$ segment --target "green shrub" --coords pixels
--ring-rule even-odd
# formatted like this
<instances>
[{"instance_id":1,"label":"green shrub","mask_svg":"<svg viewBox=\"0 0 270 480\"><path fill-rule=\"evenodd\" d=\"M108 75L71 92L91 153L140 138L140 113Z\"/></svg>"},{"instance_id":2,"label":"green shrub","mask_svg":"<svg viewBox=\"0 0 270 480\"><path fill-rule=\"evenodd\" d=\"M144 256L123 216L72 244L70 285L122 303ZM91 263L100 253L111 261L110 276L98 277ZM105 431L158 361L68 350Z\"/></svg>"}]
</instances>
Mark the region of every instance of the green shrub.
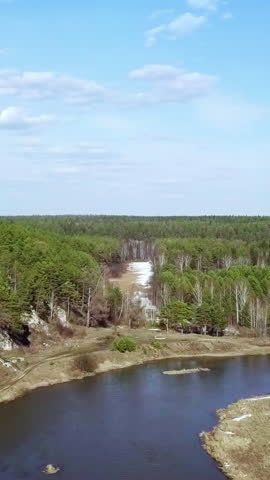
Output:
<instances>
[{"instance_id":1,"label":"green shrub","mask_svg":"<svg viewBox=\"0 0 270 480\"><path fill-rule=\"evenodd\" d=\"M135 351L137 346L135 341L131 338L127 337L123 337L121 338L117 338L113 343L113 349L114 351L118 351L122 353Z\"/></svg>"},{"instance_id":2,"label":"green shrub","mask_svg":"<svg viewBox=\"0 0 270 480\"><path fill-rule=\"evenodd\" d=\"M161 349L163 345L161 344L162 343L156 340L154 340L151 344L151 345L154 349L159 350Z\"/></svg>"}]
</instances>

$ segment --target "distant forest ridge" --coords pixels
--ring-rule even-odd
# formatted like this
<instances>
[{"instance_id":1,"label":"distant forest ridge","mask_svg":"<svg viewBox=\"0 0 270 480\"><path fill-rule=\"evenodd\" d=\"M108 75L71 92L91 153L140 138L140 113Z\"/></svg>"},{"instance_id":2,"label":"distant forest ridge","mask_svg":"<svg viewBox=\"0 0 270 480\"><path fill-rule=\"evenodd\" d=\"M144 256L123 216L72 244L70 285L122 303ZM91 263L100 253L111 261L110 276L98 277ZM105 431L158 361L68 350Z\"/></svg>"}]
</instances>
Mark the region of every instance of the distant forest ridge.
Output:
<instances>
[{"instance_id":1,"label":"distant forest ridge","mask_svg":"<svg viewBox=\"0 0 270 480\"><path fill-rule=\"evenodd\" d=\"M18 223L69 235L80 235L84 234L96 236L109 236L124 239L148 239L173 237L184 238L215 238L231 240L241 240L249 242L256 241L268 241L270 238L270 217L266 216L172 216L165 217L159 216L123 216L101 215L86 215L40 216L32 216L0 217L0 220Z\"/></svg>"}]
</instances>

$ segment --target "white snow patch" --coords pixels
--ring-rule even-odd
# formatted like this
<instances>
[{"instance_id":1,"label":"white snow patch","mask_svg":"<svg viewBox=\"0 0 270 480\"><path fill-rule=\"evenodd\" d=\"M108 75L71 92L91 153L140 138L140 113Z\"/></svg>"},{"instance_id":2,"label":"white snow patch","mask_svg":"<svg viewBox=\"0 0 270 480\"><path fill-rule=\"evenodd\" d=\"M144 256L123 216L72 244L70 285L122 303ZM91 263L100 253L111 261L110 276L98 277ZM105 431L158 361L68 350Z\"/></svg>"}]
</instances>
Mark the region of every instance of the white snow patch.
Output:
<instances>
[{"instance_id":1,"label":"white snow patch","mask_svg":"<svg viewBox=\"0 0 270 480\"><path fill-rule=\"evenodd\" d=\"M134 295L134 300L139 302L142 307L146 310L152 310L154 313L157 309L156 306L153 305L151 301L143 292L139 291L137 291Z\"/></svg>"},{"instance_id":2,"label":"white snow patch","mask_svg":"<svg viewBox=\"0 0 270 480\"><path fill-rule=\"evenodd\" d=\"M16 368L12 365L14 364L11 364L15 362L10 362L4 361L4 360L0 358L0 364L1 364L5 367L7 368L11 368L16 371Z\"/></svg>"},{"instance_id":3,"label":"white snow patch","mask_svg":"<svg viewBox=\"0 0 270 480\"><path fill-rule=\"evenodd\" d=\"M146 290L150 288L150 284L153 274L153 266L151 262L131 262L128 266L128 270L133 273L135 277L134 284L137 288L134 294L134 300L140 303L141 307L143 308L148 319L152 320L156 318L157 307L154 305L148 296Z\"/></svg>"},{"instance_id":4,"label":"white snow patch","mask_svg":"<svg viewBox=\"0 0 270 480\"><path fill-rule=\"evenodd\" d=\"M244 415L233 419L234 422L238 422L244 419L252 417L252 414L246 414Z\"/></svg>"},{"instance_id":5,"label":"white snow patch","mask_svg":"<svg viewBox=\"0 0 270 480\"><path fill-rule=\"evenodd\" d=\"M14 342L12 340L6 332L2 332L1 334L0 332L0 350L11 351L15 346Z\"/></svg>"},{"instance_id":6,"label":"white snow patch","mask_svg":"<svg viewBox=\"0 0 270 480\"><path fill-rule=\"evenodd\" d=\"M235 436L235 433L228 431L224 431L223 433L227 435L233 436L234 434Z\"/></svg>"},{"instance_id":7,"label":"white snow patch","mask_svg":"<svg viewBox=\"0 0 270 480\"><path fill-rule=\"evenodd\" d=\"M270 399L270 396L263 396L259 397L256 397L248 399L248 401L257 401L261 400Z\"/></svg>"},{"instance_id":8,"label":"white snow patch","mask_svg":"<svg viewBox=\"0 0 270 480\"><path fill-rule=\"evenodd\" d=\"M136 284L144 287L148 287L150 283L151 279L153 275L153 270L152 263L150 262L133 262L128 265L128 270L133 272L136 276L137 278L135 282Z\"/></svg>"}]
</instances>

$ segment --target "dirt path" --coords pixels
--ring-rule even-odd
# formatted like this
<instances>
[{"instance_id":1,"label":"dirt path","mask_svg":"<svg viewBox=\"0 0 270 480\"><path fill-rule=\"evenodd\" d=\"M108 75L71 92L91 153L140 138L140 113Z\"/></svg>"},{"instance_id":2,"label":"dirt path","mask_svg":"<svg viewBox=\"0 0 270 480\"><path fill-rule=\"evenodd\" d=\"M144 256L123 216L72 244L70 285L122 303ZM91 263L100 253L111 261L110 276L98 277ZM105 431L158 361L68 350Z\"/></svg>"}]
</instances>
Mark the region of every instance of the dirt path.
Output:
<instances>
[{"instance_id":1,"label":"dirt path","mask_svg":"<svg viewBox=\"0 0 270 480\"><path fill-rule=\"evenodd\" d=\"M156 349L152 344L156 334L145 329L135 330L121 329L121 335L130 335L136 340L138 346L136 352L122 354L111 351L111 344L115 335L115 330L96 331L80 341L75 338L68 341L63 347L55 345L35 354L29 354L25 352L18 352L17 358L24 356L26 366L24 370L19 369L15 372L10 370L4 378L0 391L0 403L12 400L36 388L83 378L92 374L138 365L150 361L171 358L212 357L226 357L244 355L270 354L270 344L264 340L243 338L217 338L194 335L181 335L171 332L167 334L164 342L160 342L160 348ZM95 354L98 366L95 371L84 374L74 368L74 358L83 354ZM5 360L17 357L13 354L5 355Z\"/></svg>"},{"instance_id":2,"label":"dirt path","mask_svg":"<svg viewBox=\"0 0 270 480\"><path fill-rule=\"evenodd\" d=\"M89 348L87 349L82 349L79 351L75 353L76 352L68 353L61 353L57 355L53 356L50 356L26 368L22 374L22 375L16 378L8 384L0 389L0 394L15 385L20 381L26 377L28 375L35 369L49 362L51 362L64 359L65 358L74 358L74 357L84 353L89 353Z\"/></svg>"}]
</instances>

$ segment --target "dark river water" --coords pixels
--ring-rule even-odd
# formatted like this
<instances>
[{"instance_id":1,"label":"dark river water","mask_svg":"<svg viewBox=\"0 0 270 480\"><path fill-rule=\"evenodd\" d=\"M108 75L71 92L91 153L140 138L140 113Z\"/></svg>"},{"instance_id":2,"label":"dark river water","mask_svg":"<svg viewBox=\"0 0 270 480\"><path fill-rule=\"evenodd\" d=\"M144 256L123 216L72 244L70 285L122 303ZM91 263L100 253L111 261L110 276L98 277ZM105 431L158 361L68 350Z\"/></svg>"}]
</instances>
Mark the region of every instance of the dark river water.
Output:
<instances>
[{"instance_id":1,"label":"dark river water","mask_svg":"<svg viewBox=\"0 0 270 480\"><path fill-rule=\"evenodd\" d=\"M217 480L225 478L211 458L202 449L198 435L201 431L211 429L217 422L215 411L241 398L270 392L270 357L257 357L235 358L223 360L217 359L190 360L186 361L172 360L101 375L94 378L39 390L12 403L0 406L0 480L36 480L47 478L40 471L50 462L61 467L61 471L55 478L71 480ZM166 376L161 373L167 369L192 368L198 366L210 367L212 372L185 376Z\"/></svg>"}]
</instances>

